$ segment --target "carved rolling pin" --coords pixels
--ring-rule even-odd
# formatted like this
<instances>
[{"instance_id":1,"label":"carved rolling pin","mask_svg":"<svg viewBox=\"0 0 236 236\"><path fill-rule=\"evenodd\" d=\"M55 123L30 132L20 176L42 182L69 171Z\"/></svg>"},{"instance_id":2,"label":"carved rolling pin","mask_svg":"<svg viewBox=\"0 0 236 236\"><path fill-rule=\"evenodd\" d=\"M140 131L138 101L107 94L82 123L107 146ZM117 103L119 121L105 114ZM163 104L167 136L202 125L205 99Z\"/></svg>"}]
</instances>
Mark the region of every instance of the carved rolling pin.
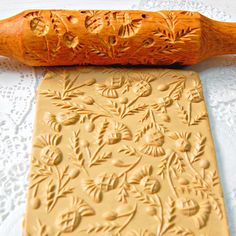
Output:
<instances>
[{"instance_id":1,"label":"carved rolling pin","mask_svg":"<svg viewBox=\"0 0 236 236\"><path fill-rule=\"evenodd\" d=\"M212 56L236 53L236 23L230 23L218 22L205 17L200 14L195 12L179 11L170 11L148 12L141 11L85 10L78 11L68 10L29 10L21 13L13 17L0 21L0 55L10 57L29 65L37 66L72 65L77 64L157 64L161 65L177 63L185 65L193 64Z\"/></svg>"}]
</instances>

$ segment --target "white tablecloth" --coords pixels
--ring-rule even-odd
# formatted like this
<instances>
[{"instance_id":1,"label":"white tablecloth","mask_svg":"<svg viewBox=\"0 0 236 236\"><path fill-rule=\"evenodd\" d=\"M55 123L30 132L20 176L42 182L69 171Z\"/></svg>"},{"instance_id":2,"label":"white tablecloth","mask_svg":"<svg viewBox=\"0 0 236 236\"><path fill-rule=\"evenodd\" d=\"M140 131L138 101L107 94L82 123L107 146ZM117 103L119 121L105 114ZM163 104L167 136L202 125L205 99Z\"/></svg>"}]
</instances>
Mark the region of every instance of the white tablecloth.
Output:
<instances>
[{"instance_id":1,"label":"white tablecloth","mask_svg":"<svg viewBox=\"0 0 236 236\"><path fill-rule=\"evenodd\" d=\"M21 224L25 206L25 199L27 184L27 176L30 159L32 124L34 116L34 97L35 91L42 77L43 69L36 69L25 66L5 58L0 58L0 236L21 236ZM227 210L232 236L236 234L236 146L235 142L236 138L236 57L230 56L212 59L195 66L186 68L198 71L200 74L208 107L214 139L216 145L218 162L225 198ZM21 2L12 0L0 0L0 14L1 18L15 14L23 9L32 8L69 8L73 9L90 8L102 8L125 9L136 8L149 10L170 9L179 9L196 10L210 17L220 20L236 21L236 0L225 0L223 6L220 0L208 0L203 3L197 0L141 0L140 3L134 0L121 0L117 1L99 0L89 0L83 1L74 0L68 1L58 0L44 1L34 0ZM225 12L220 11L216 6L222 6ZM214 7L209 4L216 3Z\"/></svg>"}]
</instances>

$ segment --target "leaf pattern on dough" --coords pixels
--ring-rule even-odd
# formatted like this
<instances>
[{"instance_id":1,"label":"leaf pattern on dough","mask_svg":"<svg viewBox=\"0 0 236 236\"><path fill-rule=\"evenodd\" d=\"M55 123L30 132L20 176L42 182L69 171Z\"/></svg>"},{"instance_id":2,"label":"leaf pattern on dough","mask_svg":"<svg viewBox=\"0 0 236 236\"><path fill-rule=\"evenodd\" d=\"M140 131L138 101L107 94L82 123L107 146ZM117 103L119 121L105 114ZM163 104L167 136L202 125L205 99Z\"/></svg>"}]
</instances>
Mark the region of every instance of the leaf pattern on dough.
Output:
<instances>
[{"instance_id":1,"label":"leaf pattern on dough","mask_svg":"<svg viewBox=\"0 0 236 236\"><path fill-rule=\"evenodd\" d=\"M32 167L30 175L30 211L33 215L40 211L55 215L55 225L51 225L42 223L38 230L43 236L55 231L56 236L66 234L99 235L109 234L113 235L148 236L161 235L195 236L199 232L204 233L214 229L210 227L212 218L221 226L226 221L218 174L213 155L208 155L212 149L211 139L205 125L207 119L200 82L182 72L157 71L153 72L130 72L121 68L119 70L98 68L102 78L93 78L88 69L80 69L71 74L61 71L46 77L46 83L56 78L55 87L42 88L38 95L49 104L50 110L39 115L44 125L42 130L37 130L34 140ZM104 24L109 23L118 29L120 25L133 21L129 16L124 16L119 11L114 15L107 13L107 19L102 18ZM173 33L178 31L171 15L165 18L168 29ZM116 35L109 35L109 47L114 47L122 38ZM99 13L85 12L89 20L98 19ZM140 228L133 228L141 216L147 219ZM170 40L182 41L186 32L181 36L169 35ZM66 204L65 208L59 210L58 206L72 199L72 205ZM112 201L112 205L106 205L107 198ZM104 209L104 214L100 215L100 209ZM96 29L96 23L89 30ZM69 20L63 15L62 20ZM188 227L183 223L188 220ZM149 39L145 45L153 41Z\"/></svg>"},{"instance_id":2,"label":"leaf pattern on dough","mask_svg":"<svg viewBox=\"0 0 236 236\"><path fill-rule=\"evenodd\" d=\"M90 162L89 167L91 167L95 165L100 165L102 164L112 157L112 152L108 152L110 153L104 153L98 156L97 157L97 158Z\"/></svg>"},{"instance_id":3,"label":"leaf pattern on dough","mask_svg":"<svg viewBox=\"0 0 236 236\"><path fill-rule=\"evenodd\" d=\"M119 227L119 225L118 224L113 222L109 223L109 222L102 223L98 222L100 223L92 224L88 225L87 227L79 231L84 232L85 232L89 234L90 233L103 233L110 232Z\"/></svg>"}]
</instances>

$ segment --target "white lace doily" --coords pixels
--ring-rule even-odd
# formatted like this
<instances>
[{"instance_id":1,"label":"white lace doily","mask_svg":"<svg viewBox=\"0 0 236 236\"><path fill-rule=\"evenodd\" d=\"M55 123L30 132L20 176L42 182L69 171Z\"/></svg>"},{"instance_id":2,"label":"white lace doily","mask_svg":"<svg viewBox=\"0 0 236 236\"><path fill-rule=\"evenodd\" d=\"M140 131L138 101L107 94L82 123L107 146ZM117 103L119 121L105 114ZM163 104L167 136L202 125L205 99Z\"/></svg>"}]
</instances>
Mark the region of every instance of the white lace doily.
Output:
<instances>
[{"instance_id":1,"label":"white lace doily","mask_svg":"<svg viewBox=\"0 0 236 236\"><path fill-rule=\"evenodd\" d=\"M25 197L27 185L27 176L30 159L32 124L34 116L34 95L43 73L43 69L36 69L25 66L5 58L0 58L0 235L7 236L21 236L21 223L25 205ZM189 67L186 69L192 69L199 72L202 81L209 112L214 140L216 145L218 162L225 198L228 216L232 235L236 235L236 192L236 147L235 143L236 137L236 57L230 56L212 59L195 66ZM171 9L182 9L198 11L212 18L225 21L234 20L229 15L195 0L143 0L133 8L148 10Z\"/></svg>"}]
</instances>

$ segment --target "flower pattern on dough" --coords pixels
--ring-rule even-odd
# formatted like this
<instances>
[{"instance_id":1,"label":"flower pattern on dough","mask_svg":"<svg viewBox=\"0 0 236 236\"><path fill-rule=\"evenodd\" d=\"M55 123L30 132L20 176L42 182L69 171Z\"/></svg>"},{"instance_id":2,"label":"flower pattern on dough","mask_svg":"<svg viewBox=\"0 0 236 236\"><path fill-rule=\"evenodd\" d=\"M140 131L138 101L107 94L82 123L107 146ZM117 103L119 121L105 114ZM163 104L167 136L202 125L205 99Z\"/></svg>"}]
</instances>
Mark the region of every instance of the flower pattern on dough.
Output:
<instances>
[{"instance_id":1,"label":"flower pattern on dough","mask_svg":"<svg viewBox=\"0 0 236 236\"><path fill-rule=\"evenodd\" d=\"M85 71L81 68L67 73L63 71L49 72L53 77L46 76L39 91L39 102L47 103L50 110L44 111L39 115L39 119L44 125L42 130L36 128L28 200L28 206L30 214L26 216L26 221L30 221L29 216L35 214L37 226L49 235L103 235L107 234L118 235L158 235L162 236L175 235L198 235L213 230L210 221L216 221L223 226L226 222L225 213L217 169L211 152L213 145L206 120L207 116L200 83L196 75L191 72L164 70L142 69L132 72L126 69L99 68L95 77L90 71ZM37 212L41 214L55 214L55 221L52 225L39 216ZM98 25L88 30L101 30L100 20L91 14L89 21L94 17L98 20ZM147 217L147 221L143 222L143 226L134 228L136 224L143 216ZM68 200L68 208L60 207ZM34 230L28 224L26 228L29 232Z\"/></svg>"}]
</instances>

